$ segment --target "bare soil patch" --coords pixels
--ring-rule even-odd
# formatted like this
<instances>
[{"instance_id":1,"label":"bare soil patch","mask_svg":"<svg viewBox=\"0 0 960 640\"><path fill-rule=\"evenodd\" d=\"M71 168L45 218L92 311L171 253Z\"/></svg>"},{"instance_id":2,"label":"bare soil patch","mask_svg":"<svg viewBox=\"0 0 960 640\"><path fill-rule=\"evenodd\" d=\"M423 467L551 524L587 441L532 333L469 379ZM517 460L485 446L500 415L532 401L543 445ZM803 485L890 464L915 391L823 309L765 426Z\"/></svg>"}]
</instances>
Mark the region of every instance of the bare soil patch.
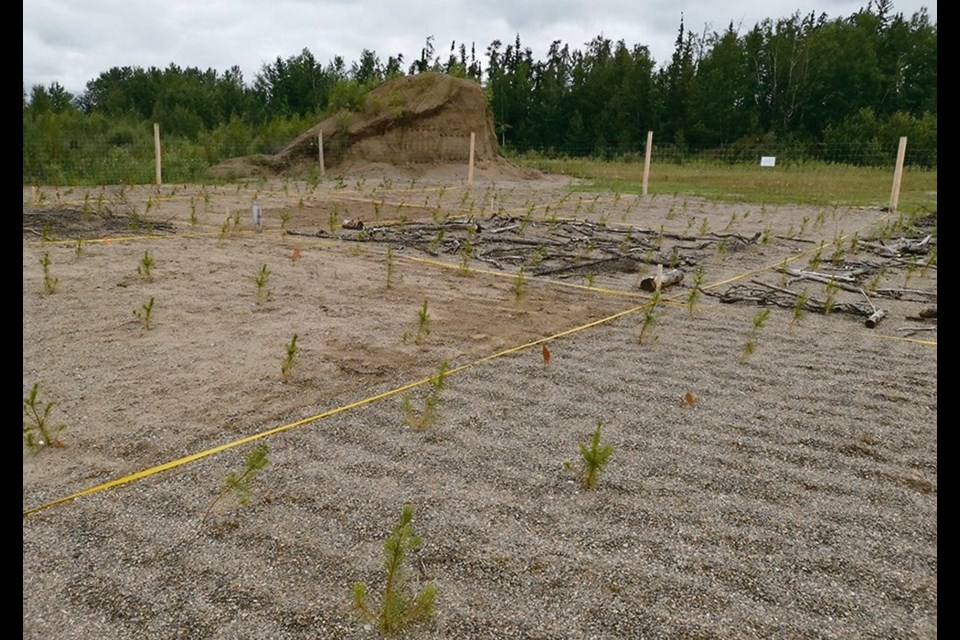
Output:
<instances>
[{"instance_id":1,"label":"bare soil patch","mask_svg":"<svg viewBox=\"0 0 960 640\"><path fill-rule=\"evenodd\" d=\"M897 229L880 244L871 234L897 218L875 209L779 207L571 191L565 179L524 180L491 171L469 188L460 166L408 173L370 168L317 183L281 177L228 185L43 190L23 196L23 394L39 381L41 399L55 402L50 419L64 423L63 447L23 452L23 638L372 638L378 633L351 610L351 585L362 580L377 595L382 585L382 544L406 502L424 543L410 560L413 586L437 585L436 618L401 635L419 638L821 638L937 636L937 322L919 314L936 303L935 237L917 254L883 255L899 237L922 243L936 214ZM775 286L827 300L827 284L794 278L780 269L807 267L820 249L819 272L856 273L856 289L836 289L833 313L802 312L755 297ZM600 421L614 452L596 490L585 490L565 468ZM223 500L205 521L203 512L257 444L269 445L269 464L253 482L249 505ZM436 423L423 431L405 425L404 395L418 411L441 362L451 366ZM684 271L683 281L665 290L641 345L638 340L651 296L637 285L659 265ZM300 350L288 382L280 379L284 348L296 333ZM271 298L258 304L254 279L265 264ZM429 302L430 332L417 344L418 310ZM156 301L149 330L133 314L151 297ZM888 311L875 329L863 326L868 304ZM57 290L46 294L41 258L47 254ZM254 201L262 206L264 230L257 234L249 216ZM136 271L145 251L155 259L150 280ZM698 268L704 291L688 308ZM118 479L130 481L48 506ZM170 468L135 478L127 476L173 462ZM753 322L763 308L771 315L756 332ZM547 365L538 341L552 337ZM343 220L362 220L364 229L343 229ZM838 237L844 252L831 261Z\"/></svg>"}]
</instances>

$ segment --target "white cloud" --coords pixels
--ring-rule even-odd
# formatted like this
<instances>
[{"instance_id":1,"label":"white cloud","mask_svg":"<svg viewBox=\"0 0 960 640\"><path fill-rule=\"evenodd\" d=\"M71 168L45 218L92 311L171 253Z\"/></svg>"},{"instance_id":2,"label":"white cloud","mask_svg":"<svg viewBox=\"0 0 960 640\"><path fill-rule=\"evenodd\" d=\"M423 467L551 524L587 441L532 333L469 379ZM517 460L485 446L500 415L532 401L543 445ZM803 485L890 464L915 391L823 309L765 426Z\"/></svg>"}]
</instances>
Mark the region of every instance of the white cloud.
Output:
<instances>
[{"instance_id":1,"label":"white cloud","mask_svg":"<svg viewBox=\"0 0 960 640\"><path fill-rule=\"evenodd\" d=\"M253 1L245 0L88 0L82 3L66 0L32 0L23 4L23 80L25 88L56 81L75 94L82 91L87 82L113 67L132 66L165 68L170 64L224 71L237 64L249 84L264 65L309 49L322 65L339 54L349 67L368 48L383 60L402 52L406 68L418 58L428 36L433 36L436 55L446 56L452 41L474 49L485 63L487 47L498 38L506 47L519 35L522 47L531 49L535 59L544 59L550 43L556 40L581 51L598 34L614 42L622 40L629 46L646 45L659 65L669 61L683 12L686 29L699 33L705 29L722 32L731 22L745 31L764 18L785 18L795 13L824 12L831 18L849 16L867 3L831 0L797 6L790 0L748 1L728 4L705 0L657 0L641 3L634 0L488 0L484 2L413 0L402 3L385 0L328 1L304 0ZM937 7L923 0L895 3L894 10L909 16L925 5L934 23Z\"/></svg>"}]
</instances>

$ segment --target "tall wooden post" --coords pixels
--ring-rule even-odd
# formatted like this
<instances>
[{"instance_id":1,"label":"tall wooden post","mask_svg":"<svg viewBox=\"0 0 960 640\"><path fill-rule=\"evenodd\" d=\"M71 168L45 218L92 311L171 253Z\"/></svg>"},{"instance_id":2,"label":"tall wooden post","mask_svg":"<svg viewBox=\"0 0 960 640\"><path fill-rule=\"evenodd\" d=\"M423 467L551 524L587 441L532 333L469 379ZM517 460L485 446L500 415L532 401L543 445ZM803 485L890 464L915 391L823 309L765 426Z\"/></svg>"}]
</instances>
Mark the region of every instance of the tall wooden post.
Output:
<instances>
[{"instance_id":1,"label":"tall wooden post","mask_svg":"<svg viewBox=\"0 0 960 640\"><path fill-rule=\"evenodd\" d=\"M155 181L157 186L162 185L162 170L161 153L160 136L159 123L154 123L154 136L155 158Z\"/></svg>"},{"instance_id":2,"label":"tall wooden post","mask_svg":"<svg viewBox=\"0 0 960 640\"><path fill-rule=\"evenodd\" d=\"M323 134L321 129L318 135L318 157L319 161L320 173L321 178L323 178L325 174L324 152L323 149Z\"/></svg>"},{"instance_id":3,"label":"tall wooden post","mask_svg":"<svg viewBox=\"0 0 960 640\"><path fill-rule=\"evenodd\" d=\"M648 185L651 157L653 132L648 130L646 142L645 157L642 185L642 195L645 196L648 194Z\"/></svg>"},{"instance_id":4,"label":"tall wooden post","mask_svg":"<svg viewBox=\"0 0 960 640\"><path fill-rule=\"evenodd\" d=\"M468 186L473 186L474 168L475 140L475 132L471 132L470 137L469 165L468 174Z\"/></svg>"},{"instance_id":5,"label":"tall wooden post","mask_svg":"<svg viewBox=\"0 0 960 640\"><path fill-rule=\"evenodd\" d=\"M903 166L905 158L905 151L908 138L904 136L899 138L899 144L893 183L889 207L890 211L895 213L897 209L902 178Z\"/></svg>"}]
</instances>

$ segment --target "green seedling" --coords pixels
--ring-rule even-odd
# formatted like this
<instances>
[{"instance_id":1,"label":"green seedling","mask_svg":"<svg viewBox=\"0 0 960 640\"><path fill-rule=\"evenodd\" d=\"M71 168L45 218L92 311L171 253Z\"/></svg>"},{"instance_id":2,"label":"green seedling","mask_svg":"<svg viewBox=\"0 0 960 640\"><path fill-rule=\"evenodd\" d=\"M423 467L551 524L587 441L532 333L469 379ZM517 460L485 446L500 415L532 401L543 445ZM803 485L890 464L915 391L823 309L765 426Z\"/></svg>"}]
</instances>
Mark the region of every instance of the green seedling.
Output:
<instances>
[{"instance_id":1,"label":"green seedling","mask_svg":"<svg viewBox=\"0 0 960 640\"><path fill-rule=\"evenodd\" d=\"M34 383L28 396L23 401L24 418L23 423L24 442L27 447L33 449L38 449L49 446L60 447L64 446L59 440L59 433L65 429L65 424L50 424L50 413L54 406L53 402L44 403L38 400L39 383Z\"/></svg>"},{"instance_id":2,"label":"green seedling","mask_svg":"<svg viewBox=\"0 0 960 640\"><path fill-rule=\"evenodd\" d=\"M839 290L839 286L835 279L831 279L825 286L824 314L829 316L836 302L836 296Z\"/></svg>"},{"instance_id":3,"label":"green seedling","mask_svg":"<svg viewBox=\"0 0 960 640\"><path fill-rule=\"evenodd\" d=\"M230 230L230 225L231 221L229 215L225 220L221 228L220 232L218 236L218 247L222 247L224 243L226 237Z\"/></svg>"},{"instance_id":4,"label":"green seedling","mask_svg":"<svg viewBox=\"0 0 960 640\"><path fill-rule=\"evenodd\" d=\"M429 244L430 250L436 251L445 238L445 229L438 229L434 237Z\"/></svg>"},{"instance_id":5,"label":"green seedling","mask_svg":"<svg viewBox=\"0 0 960 640\"><path fill-rule=\"evenodd\" d=\"M75 257L79 260L82 256L84 252L83 243L82 238L77 238L75 245Z\"/></svg>"},{"instance_id":6,"label":"green seedling","mask_svg":"<svg viewBox=\"0 0 960 640\"><path fill-rule=\"evenodd\" d=\"M473 254L473 243L472 243L474 232L473 228L469 228L467 232L465 240L459 251L460 257L460 264L459 268L461 275L467 276L470 275L470 260Z\"/></svg>"},{"instance_id":7,"label":"green seedling","mask_svg":"<svg viewBox=\"0 0 960 640\"><path fill-rule=\"evenodd\" d=\"M839 265L844 255L844 245L843 238L838 231L833 242L834 249L831 255L831 263L835 265Z\"/></svg>"},{"instance_id":8,"label":"green seedling","mask_svg":"<svg viewBox=\"0 0 960 640\"><path fill-rule=\"evenodd\" d=\"M386 266L386 285L387 289L392 288L394 280L396 276L392 248L388 247L388 249L385 260Z\"/></svg>"},{"instance_id":9,"label":"green seedling","mask_svg":"<svg viewBox=\"0 0 960 640\"><path fill-rule=\"evenodd\" d=\"M137 268L137 273L148 281L153 281L152 272L152 268L154 265L154 260L150 255L148 250L145 251Z\"/></svg>"},{"instance_id":10,"label":"green seedling","mask_svg":"<svg viewBox=\"0 0 960 640\"><path fill-rule=\"evenodd\" d=\"M81 211L81 216L84 221L89 221L92 214L92 209L90 203L90 196L89 192L85 192L84 199Z\"/></svg>"},{"instance_id":11,"label":"green seedling","mask_svg":"<svg viewBox=\"0 0 960 640\"><path fill-rule=\"evenodd\" d=\"M415 344L420 345L425 338L430 335L431 329L432 319L429 314L428 307L428 301L426 298L418 312L418 326L416 335L414 340Z\"/></svg>"},{"instance_id":12,"label":"green seedling","mask_svg":"<svg viewBox=\"0 0 960 640\"><path fill-rule=\"evenodd\" d=\"M822 240L815 254L810 260L808 265L811 270L816 270L820 265L822 261L822 256L825 244Z\"/></svg>"},{"instance_id":13,"label":"green seedling","mask_svg":"<svg viewBox=\"0 0 960 640\"><path fill-rule=\"evenodd\" d=\"M916 256L912 256L907 263L905 271L904 280L904 288L908 287L910 282L918 267Z\"/></svg>"},{"instance_id":14,"label":"green seedling","mask_svg":"<svg viewBox=\"0 0 960 640\"><path fill-rule=\"evenodd\" d=\"M700 235L707 235L709 232L709 219L705 216L702 220L699 230Z\"/></svg>"},{"instance_id":15,"label":"green seedling","mask_svg":"<svg viewBox=\"0 0 960 640\"><path fill-rule=\"evenodd\" d=\"M152 317L155 299L152 295L147 303L143 304L140 309L134 309L133 312L134 317L141 323L146 330L151 329Z\"/></svg>"},{"instance_id":16,"label":"green seedling","mask_svg":"<svg viewBox=\"0 0 960 640\"><path fill-rule=\"evenodd\" d=\"M808 291L805 288L797 297L797 299L793 309L793 322L798 325L801 322L806 310L806 305L809 299Z\"/></svg>"},{"instance_id":17,"label":"green seedling","mask_svg":"<svg viewBox=\"0 0 960 640\"><path fill-rule=\"evenodd\" d=\"M579 448L582 461L582 466L579 472L581 485L585 488L593 488L597 486L600 474L606 466L613 452L612 446L605 444L601 444L602 421L598 420L596 428L588 444L580 443ZM567 470L574 471L573 463L565 461L564 466Z\"/></svg>"},{"instance_id":18,"label":"green seedling","mask_svg":"<svg viewBox=\"0 0 960 640\"><path fill-rule=\"evenodd\" d=\"M530 266L536 266L542 262L545 258L547 254L546 248L542 245L538 245L531 254L530 261Z\"/></svg>"},{"instance_id":19,"label":"green seedling","mask_svg":"<svg viewBox=\"0 0 960 640\"><path fill-rule=\"evenodd\" d=\"M772 236L772 225L768 223L764 228L762 232L761 239L761 244L768 244Z\"/></svg>"},{"instance_id":20,"label":"green seedling","mask_svg":"<svg viewBox=\"0 0 960 640\"><path fill-rule=\"evenodd\" d=\"M251 485L255 477L268 463L268 448L267 444L262 444L249 452L245 460L244 467L238 472L232 471L227 474L225 484L222 489L208 506L201 519L201 523L205 521L216 505L229 495L234 496L238 504L245 506L250 503L251 493Z\"/></svg>"},{"instance_id":21,"label":"green seedling","mask_svg":"<svg viewBox=\"0 0 960 640\"><path fill-rule=\"evenodd\" d=\"M694 306L700 295L701 291L701 287L704 281L704 271L702 265L697 267L697 269L694 275L694 285L688 295L687 302L688 312L689 316L693 314Z\"/></svg>"},{"instance_id":22,"label":"green seedling","mask_svg":"<svg viewBox=\"0 0 960 640\"><path fill-rule=\"evenodd\" d=\"M644 307L644 317L638 339L639 344L642 344L644 337L654 324L656 320L656 309L662 300L660 290L656 290L650 300Z\"/></svg>"},{"instance_id":23,"label":"green seedling","mask_svg":"<svg viewBox=\"0 0 960 640\"><path fill-rule=\"evenodd\" d=\"M736 222L738 218L738 214L736 212L732 212L730 217L726 225L722 231L728 231Z\"/></svg>"},{"instance_id":24,"label":"green seedling","mask_svg":"<svg viewBox=\"0 0 960 640\"><path fill-rule=\"evenodd\" d=\"M933 247L927 257L924 261L920 271L921 278L926 277L927 272L930 268L935 266L937 262L937 251L936 247Z\"/></svg>"},{"instance_id":25,"label":"green seedling","mask_svg":"<svg viewBox=\"0 0 960 640\"><path fill-rule=\"evenodd\" d=\"M50 267L51 261L49 256L49 252L45 252L43 256L39 261L43 268L43 279L44 289L47 294L51 294L55 293L58 282L58 278L52 276L50 272Z\"/></svg>"},{"instance_id":26,"label":"green seedling","mask_svg":"<svg viewBox=\"0 0 960 640\"><path fill-rule=\"evenodd\" d=\"M431 377L429 390L424 398L422 411L418 415L413 407L413 403L409 395L404 395L403 399L404 423L418 431L427 429L435 424L438 416L439 409L442 403L441 393L446 387L445 379L449 366L445 361L440 364L437 374Z\"/></svg>"},{"instance_id":27,"label":"green seedling","mask_svg":"<svg viewBox=\"0 0 960 640\"><path fill-rule=\"evenodd\" d=\"M412 624L427 622L434 616L437 588L432 585L427 585L417 593L412 588L407 563L409 553L420 546L421 540L412 527L413 506L407 503L402 509L400 519L383 545L386 579L378 603L370 600L365 582L356 582L352 589L354 606L363 620L375 623L382 633L393 634Z\"/></svg>"},{"instance_id":28,"label":"green seedling","mask_svg":"<svg viewBox=\"0 0 960 640\"><path fill-rule=\"evenodd\" d=\"M769 309L762 309L753 319L753 326L744 345L741 361L746 361L755 352L756 346L756 341L759 331L764 325L770 313Z\"/></svg>"},{"instance_id":29,"label":"green seedling","mask_svg":"<svg viewBox=\"0 0 960 640\"><path fill-rule=\"evenodd\" d=\"M875 292L879 286L883 277L886 273L886 268L882 267L874 271L866 287L868 291Z\"/></svg>"},{"instance_id":30,"label":"green seedling","mask_svg":"<svg viewBox=\"0 0 960 640\"><path fill-rule=\"evenodd\" d=\"M678 265L680 260L680 256L678 247L674 246L672 250L669 262L669 267L674 270Z\"/></svg>"},{"instance_id":31,"label":"green seedling","mask_svg":"<svg viewBox=\"0 0 960 640\"><path fill-rule=\"evenodd\" d=\"M526 287L524 272L524 269L521 267L516 276L510 290L514 296L515 304L519 304L524 296Z\"/></svg>"},{"instance_id":32,"label":"green seedling","mask_svg":"<svg viewBox=\"0 0 960 640\"><path fill-rule=\"evenodd\" d=\"M288 226L292 218L292 211L286 208L285 208L280 211L281 227L281 231L284 236L287 232Z\"/></svg>"},{"instance_id":33,"label":"green seedling","mask_svg":"<svg viewBox=\"0 0 960 640\"><path fill-rule=\"evenodd\" d=\"M259 305L272 299L272 292L268 287L268 279L271 273L268 269L266 264L263 264L257 275L252 277L253 280L257 287L256 305Z\"/></svg>"},{"instance_id":34,"label":"green seedling","mask_svg":"<svg viewBox=\"0 0 960 640\"><path fill-rule=\"evenodd\" d=\"M291 340L285 347L285 356L281 366L281 379L285 384L290 378L291 372L299 352L299 348L297 344L298 335L294 333Z\"/></svg>"},{"instance_id":35,"label":"green seedling","mask_svg":"<svg viewBox=\"0 0 960 640\"><path fill-rule=\"evenodd\" d=\"M815 231L821 228L825 222L826 209L821 209L818 213L814 223L813 230Z\"/></svg>"},{"instance_id":36,"label":"green seedling","mask_svg":"<svg viewBox=\"0 0 960 640\"><path fill-rule=\"evenodd\" d=\"M547 219L548 225L548 235L552 235L555 231L556 228L559 223L559 219L556 213L552 213Z\"/></svg>"}]
</instances>

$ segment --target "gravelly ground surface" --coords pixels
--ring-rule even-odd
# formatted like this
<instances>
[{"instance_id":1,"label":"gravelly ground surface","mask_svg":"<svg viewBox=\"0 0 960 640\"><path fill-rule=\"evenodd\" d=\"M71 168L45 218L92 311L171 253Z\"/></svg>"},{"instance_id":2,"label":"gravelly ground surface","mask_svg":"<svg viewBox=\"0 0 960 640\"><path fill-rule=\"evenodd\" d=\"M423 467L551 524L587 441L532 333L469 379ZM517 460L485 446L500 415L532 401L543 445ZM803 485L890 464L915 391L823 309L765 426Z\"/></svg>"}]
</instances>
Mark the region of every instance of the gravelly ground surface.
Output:
<instances>
[{"instance_id":1,"label":"gravelly ground surface","mask_svg":"<svg viewBox=\"0 0 960 640\"><path fill-rule=\"evenodd\" d=\"M371 638L378 632L351 609L351 586L362 580L376 596L383 585L382 546L404 503L412 504L421 546L409 559L410 587L437 586L436 616L404 634L416 638L928 638L937 637L937 357L935 321L919 334L900 331L923 304L914 300L883 300L891 315L873 330L851 315L803 315L776 308L754 336L755 352L743 356L759 308L701 296L691 312L686 306L692 272L654 313L655 321L638 343L645 316L635 274L601 273L593 284L625 295L530 279L520 301L511 294L512 278L417 263L411 250L395 246L397 280L386 287L385 247L280 233L279 210L293 211L288 228L308 233L325 228L331 211L339 217L373 214L373 202L418 216L404 204L429 200L419 215L433 216L434 198L455 211L466 189L455 184L372 184L354 188L260 185L256 195L267 215L265 232L220 232L226 215L249 208L254 186L163 191L145 218L173 225L162 234L125 240L114 225L109 244L93 232L80 257L66 226L52 228L64 242L40 242L29 215L40 207L24 192L23 388L38 382L67 447L23 452L23 637L32 639ZM775 238L819 211L669 200L598 199L592 212L557 185L530 181L472 190L470 199L499 192L500 206L522 214L533 201L568 214L655 229L724 228L747 237L769 225L774 239L739 251L696 253L708 287L796 256L818 242L884 223L882 211L842 210L802 243ZM588 441L599 420L614 451L596 489L584 489L563 462L579 463L578 444ZM452 366L435 424L420 431L405 424L403 397L419 412L429 385L390 392L434 373L441 361ZM50 506L51 502L134 473L305 418L304 424L124 484ZM269 446L269 465L255 477L247 506L225 499L204 512L257 444ZM489 357L628 309L634 312L549 341L551 360L545 366L539 345ZM289 382L280 381L283 347L296 332L301 349ZM262 263L270 267L272 298L257 305L252 278ZM155 324L147 331L131 314L152 295L156 299ZM909 279L908 288L936 295L936 267ZM430 299L431 333L415 345L416 313ZM44 294L40 257L48 252L57 291ZM142 187L121 199L142 213L152 190ZM144 250L156 258L152 282L135 271ZM890 268L885 285L904 287L906 273ZM61 208L80 207L80 190L62 196ZM383 393L385 397L317 419L313 418Z\"/></svg>"}]
</instances>

